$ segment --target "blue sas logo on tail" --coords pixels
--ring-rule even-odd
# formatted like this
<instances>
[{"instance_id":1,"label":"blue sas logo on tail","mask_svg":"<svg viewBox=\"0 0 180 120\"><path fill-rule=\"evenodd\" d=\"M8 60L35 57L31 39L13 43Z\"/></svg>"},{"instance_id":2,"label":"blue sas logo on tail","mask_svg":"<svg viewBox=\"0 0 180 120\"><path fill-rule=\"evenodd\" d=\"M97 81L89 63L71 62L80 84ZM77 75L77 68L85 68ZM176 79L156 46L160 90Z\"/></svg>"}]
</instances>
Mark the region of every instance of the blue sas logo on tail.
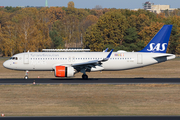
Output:
<instances>
[{"instance_id":1,"label":"blue sas logo on tail","mask_svg":"<svg viewBox=\"0 0 180 120\"><path fill-rule=\"evenodd\" d=\"M158 51L165 51L167 44L168 43L163 43L162 46L161 45L161 43L158 43L155 47L155 43L151 43L149 47L151 48L146 50L149 51L155 51L153 50ZM162 49L159 48L161 47Z\"/></svg>"},{"instance_id":2,"label":"blue sas logo on tail","mask_svg":"<svg viewBox=\"0 0 180 120\"><path fill-rule=\"evenodd\" d=\"M138 52L145 52L160 53L166 53L166 52L168 45L169 40L172 28L172 25L164 25L154 37L148 44L145 48Z\"/></svg>"}]
</instances>

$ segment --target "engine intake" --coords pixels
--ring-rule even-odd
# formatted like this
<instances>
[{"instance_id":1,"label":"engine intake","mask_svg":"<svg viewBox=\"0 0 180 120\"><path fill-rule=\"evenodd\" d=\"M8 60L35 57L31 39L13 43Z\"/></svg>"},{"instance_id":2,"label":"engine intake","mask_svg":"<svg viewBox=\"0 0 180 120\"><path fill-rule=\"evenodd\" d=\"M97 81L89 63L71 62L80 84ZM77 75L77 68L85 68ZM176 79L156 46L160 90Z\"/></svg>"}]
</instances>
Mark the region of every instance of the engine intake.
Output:
<instances>
[{"instance_id":1,"label":"engine intake","mask_svg":"<svg viewBox=\"0 0 180 120\"><path fill-rule=\"evenodd\" d=\"M55 77L73 77L75 72L74 68L72 67L58 66L55 67L55 71L54 74L55 72Z\"/></svg>"}]
</instances>

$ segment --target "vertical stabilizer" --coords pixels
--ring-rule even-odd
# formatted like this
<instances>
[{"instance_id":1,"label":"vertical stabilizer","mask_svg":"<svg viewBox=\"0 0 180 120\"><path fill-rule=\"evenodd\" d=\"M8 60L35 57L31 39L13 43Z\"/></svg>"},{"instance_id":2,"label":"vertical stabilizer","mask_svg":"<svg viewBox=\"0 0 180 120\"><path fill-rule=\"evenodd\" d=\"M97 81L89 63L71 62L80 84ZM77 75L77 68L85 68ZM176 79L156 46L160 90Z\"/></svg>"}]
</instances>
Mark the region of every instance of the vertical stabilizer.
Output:
<instances>
[{"instance_id":1,"label":"vertical stabilizer","mask_svg":"<svg viewBox=\"0 0 180 120\"><path fill-rule=\"evenodd\" d=\"M172 28L172 25L164 25L154 37L148 44L145 48L138 52L145 52L160 53L166 53L166 52L168 45L169 40Z\"/></svg>"}]
</instances>

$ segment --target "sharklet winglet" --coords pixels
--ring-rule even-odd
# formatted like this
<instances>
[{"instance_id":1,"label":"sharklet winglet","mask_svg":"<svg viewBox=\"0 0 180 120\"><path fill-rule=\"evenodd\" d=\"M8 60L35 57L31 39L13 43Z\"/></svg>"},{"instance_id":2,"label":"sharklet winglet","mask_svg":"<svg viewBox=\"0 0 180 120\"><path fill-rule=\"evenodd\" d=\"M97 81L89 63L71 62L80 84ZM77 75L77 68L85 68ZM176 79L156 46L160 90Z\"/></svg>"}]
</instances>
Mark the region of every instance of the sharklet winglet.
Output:
<instances>
[{"instance_id":1,"label":"sharklet winglet","mask_svg":"<svg viewBox=\"0 0 180 120\"><path fill-rule=\"evenodd\" d=\"M106 48L104 52L107 52L108 50L108 48Z\"/></svg>"},{"instance_id":2,"label":"sharklet winglet","mask_svg":"<svg viewBox=\"0 0 180 120\"><path fill-rule=\"evenodd\" d=\"M108 55L107 56L107 57L102 60L102 62L105 61L107 61L110 57L114 49L112 49Z\"/></svg>"}]
</instances>

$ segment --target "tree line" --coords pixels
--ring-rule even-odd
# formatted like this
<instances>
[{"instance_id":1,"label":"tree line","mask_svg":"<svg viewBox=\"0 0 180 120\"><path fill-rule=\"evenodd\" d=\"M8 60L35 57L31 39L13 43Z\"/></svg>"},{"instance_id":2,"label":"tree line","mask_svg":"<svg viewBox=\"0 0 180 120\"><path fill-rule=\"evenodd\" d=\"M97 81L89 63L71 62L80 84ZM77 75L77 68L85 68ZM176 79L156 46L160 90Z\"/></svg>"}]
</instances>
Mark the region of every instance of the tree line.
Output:
<instances>
[{"instance_id":1,"label":"tree line","mask_svg":"<svg viewBox=\"0 0 180 120\"><path fill-rule=\"evenodd\" d=\"M169 43L168 50L169 53L180 54L180 15L179 17L180 10L176 10L172 12L165 11L164 13L158 14L152 13L148 11L142 10L135 11L126 9L110 9L98 7L94 9L78 9L74 7L74 2L68 2L68 7L45 7L39 8L29 7L25 8L11 7L0 8L0 52L5 56L11 56L17 53L28 51L40 51L47 48L55 49L68 48L79 48L81 47L91 49L91 51L101 51L108 47L108 48L118 50L134 51L138 51L142 49L152 38L160 29L164 24L173 24L173 27Z\"/></svg>"}]
</instances>

